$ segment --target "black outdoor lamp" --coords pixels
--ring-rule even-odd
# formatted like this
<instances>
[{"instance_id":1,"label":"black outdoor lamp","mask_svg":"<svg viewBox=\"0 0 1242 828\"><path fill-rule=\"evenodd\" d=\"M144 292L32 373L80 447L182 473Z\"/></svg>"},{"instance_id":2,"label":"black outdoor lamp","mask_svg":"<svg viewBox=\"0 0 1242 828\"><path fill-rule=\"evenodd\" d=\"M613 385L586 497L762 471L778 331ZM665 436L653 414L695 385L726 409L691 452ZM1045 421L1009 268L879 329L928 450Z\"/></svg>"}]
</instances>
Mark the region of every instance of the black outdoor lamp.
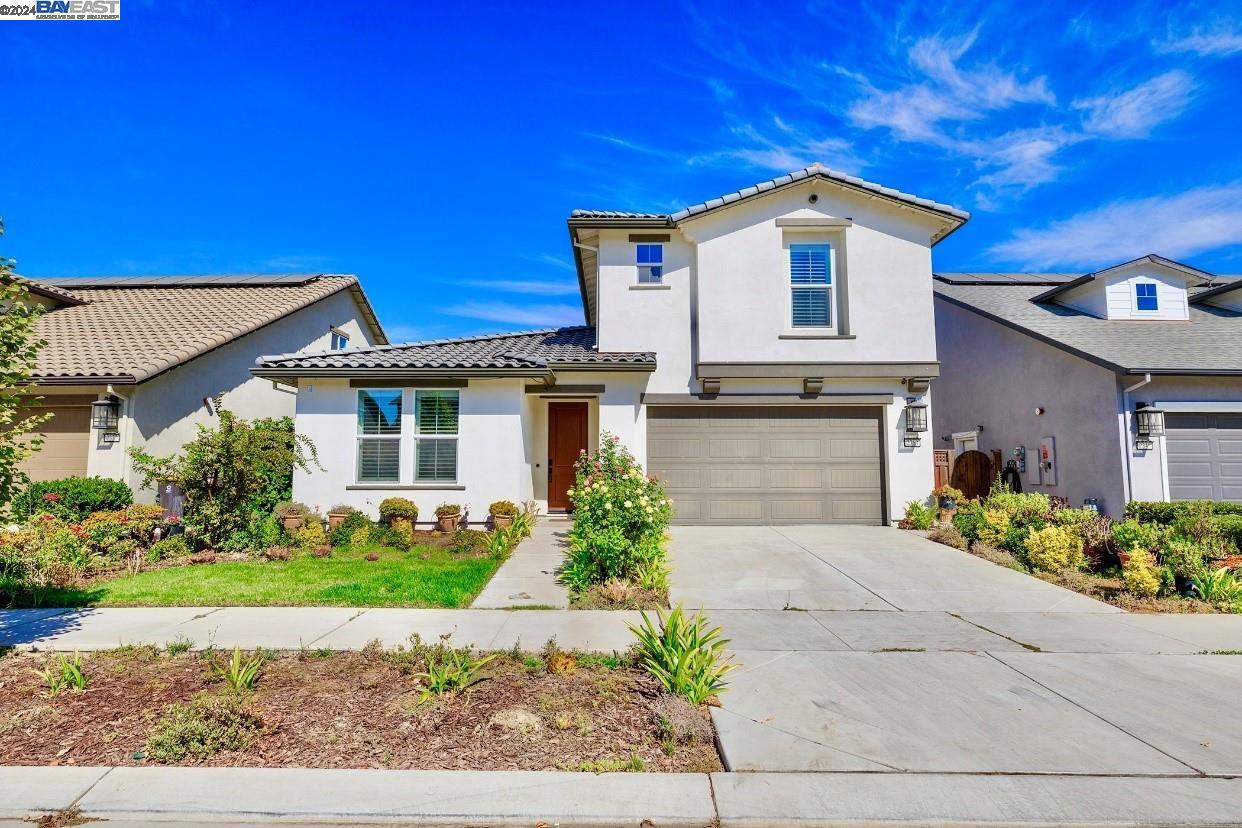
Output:
<instances>
[{"instance_id":1,"label":"black outdoor lamp","mask_svg":"<svg viewBox=\"0 0 1242 828\"><path fill-rule=\"evenodd\" d=\"M96 430L109 431L115 431L119 426L120 400L112 395L103 399L97 400L91 403L92 415L92 428Z\"/></svg>"},{"instance_id":2,"label":"black outdoor lamp","mask_svg":"<svg viewBox=\"0 0 1242 828\"><path fill-rule=\"evenodd\" d=\"M904 412L905 416L905 434L903 438L903 446L910 448L918 447L921 443L921 433L928 430L927 404L915 402L914 398L908 398Z\"/></svg>"},{"instance_id":3,"label":"black outdoor lamp","mask_svg":"<svg viewBox=\"0 0 1242 828\"><path fill-rule=\"evenodd\" d=\"M1147 404L1141 403L1136 405L1136 431L1139 436L1148 438L1165 434L1164 417L1164 411Z\"/></svg>"}]
</instances>

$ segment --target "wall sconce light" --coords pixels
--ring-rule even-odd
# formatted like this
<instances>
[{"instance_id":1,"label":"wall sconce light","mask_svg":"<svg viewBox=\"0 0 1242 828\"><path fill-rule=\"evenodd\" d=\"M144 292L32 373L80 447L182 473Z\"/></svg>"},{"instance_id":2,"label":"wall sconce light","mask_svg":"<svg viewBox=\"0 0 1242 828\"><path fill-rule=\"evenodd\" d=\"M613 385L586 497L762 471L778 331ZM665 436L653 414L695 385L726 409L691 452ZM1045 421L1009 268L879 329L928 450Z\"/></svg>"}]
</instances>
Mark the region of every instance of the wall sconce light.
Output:
<instances>
[{"instance_id":1,"label":"wall sconce light","mask_svg":"<svg viewBox=\"0 0 1242 828\"><path fill-rule=\"evenodd\" d=\"M1164 417L1164 411L1144 403L1138 403L1136 407L1136 431L1139 436L1148 438L1165 434Z\"/></svg>"},{"instance_id":2,"label":"wall sconce light","mask_svg":"<svg viewBox=\"0 0 1242 828\"><path fill-rule=\"evenodd\" d=\"M96 430L115 431L119 424L120 400L112 395L104 399L92 402L92 428Z\"/></svg>"},{"instance_id":3,"label":"wall sconce light","mask_svg":"<svg viewBox=\"0 0 1242 828\"><path fill-rule=\"evenodd\" d=\"M913 432L918 433L928 431L928 422L927 405L923 403L919 403L915 402L915 398L907 398L907 404L904 410L905 414L905 427L907 432Z\"/></svg>"}]
</instances>

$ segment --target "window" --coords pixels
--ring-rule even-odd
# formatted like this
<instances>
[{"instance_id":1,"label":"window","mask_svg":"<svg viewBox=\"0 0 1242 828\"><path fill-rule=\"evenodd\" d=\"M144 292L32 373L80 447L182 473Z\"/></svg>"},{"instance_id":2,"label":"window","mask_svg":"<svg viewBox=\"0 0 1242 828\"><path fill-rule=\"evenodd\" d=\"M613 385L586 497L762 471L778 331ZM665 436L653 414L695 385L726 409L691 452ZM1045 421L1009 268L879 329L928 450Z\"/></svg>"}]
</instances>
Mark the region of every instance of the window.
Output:
<instances>
[{"instance_id":1,"label":"window","mask_svg":"<svg viewBox=\"0 0 1242 828\"><path fill-rule=\"evenodd\" d=\"M459 405L459 392L455 390L418 390L416 394L416 424L415 481L420 482L455 482L457 478L457 460Z\"/></svg>"},{"instance_id":2,"label":"window","mask_svg":"<svg viewBox=\"0 0 1242 828\"><path fill-rule=\"evenodd\" d=\"M1138 283L1135 285L1136 297L1136 309L1139 311L1158 311L1157 286L1155 283Z\"/></svg>"},{"instance_id":3,"label":"window","mask_svg":"<svg viewBox=\"0 0 1242 828\"><path fill-rule=\"evenodd\" d=\"M357 397L357 483L394 483L399 481L402 398L402 391L398 389L359 389Z\"/></svg>"},{"instance_id":4,"label":"window","mask_svg":"<svg viewBox=\"0 0 1242 828\"><path fill-rule=\"evenodd\" d=\"M826 244L790 244L791 327L812 327L827 328L833 325L831 271L831 246Z\"/></svg>"},{"instance_id":5,"label":"window","mask_svg":"<svg viewBox=\"0 0 1242 828\"><path fill-rule=\"evenodd\" d=\"M331 329L331 350L342 350L347 348L349 343L349 339L348 335L336 329Z\"/></svg>"},{"instance_id":6,"label":"window","mask_svg":"<svg viewBox=\"0 0 1242 828\"><path fill-rule=\"evenodd\" d=\"M662 283L663 263L663 244L636 244L636 258L638 269L638 283Z\"/></svg>"}]
</instances>

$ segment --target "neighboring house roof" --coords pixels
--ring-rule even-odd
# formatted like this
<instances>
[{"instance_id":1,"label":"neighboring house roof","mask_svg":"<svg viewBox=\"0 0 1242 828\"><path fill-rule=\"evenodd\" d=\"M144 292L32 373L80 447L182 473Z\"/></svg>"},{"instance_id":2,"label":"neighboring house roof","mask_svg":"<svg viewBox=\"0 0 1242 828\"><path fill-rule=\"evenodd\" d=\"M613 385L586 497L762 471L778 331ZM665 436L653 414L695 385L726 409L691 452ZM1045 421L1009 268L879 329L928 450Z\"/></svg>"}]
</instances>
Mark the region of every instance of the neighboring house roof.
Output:
<instances>
[{"instance_id":1,"label":"neighboring house roof","mask_svg":"<svg viewBox=\"0 0 1242 828\"><path fill-rule=\"evenodd\" d=\"M39 353L33 380L43 384L140 383L346 289L353 294L375 339L388 342L354 275L308 274L294 276L227 276L87 277L40 279L35 282L45 289L67 293L77 303L49 309L37 322L37 334L48 342Z\"/></svg>"},{"instance_id":2,"label":"neighboring house roof","mask_svg":"<svg viewBox=\"0 0 1242 828\"><path fill-rule=\"evenodd\" d=\"M648 352L600 353L597 348L596 333L593 327L577 326L564 328L428 341L397 345L260 357L253 372L260 376L384 374L388 375L441 373L448 375L543 376L556 369L591 368L610 370L655 370L655 354Z\"/></svg>"},{"instance_id":3,"label":"neighboring house roof","mask_svg":"<svg viewBox=\"0 0 1242 828\"><path fill-rule=\"evenodd\" d=\"M1204 302L1230 292L1242 289L1242 275L1216 275L1216 281L1225 280L1221 284L1192 291L1189 300L1191 304Z\"/></svg>"},{"instance_id":4,"label":"neighboring house roof","mask_svg":"<svg viewBox=\"0 0 1242 828\"><path fill-rule=\"evenodd\" d=\"M29 293L53 300L57 303L63 305L77 305L84 304L83 300L66 291L49 284L42 283L14 274L11 279L25 285Z\"/></svg>"},{"instance_id":5,"label":"neighboring house roof","mask_svg":"<svg viewBox=\"0 0 1242 828\"><path fill-rule=\"evenodd\" d=\"M1188 321L1134 321L1101 319L1059 304L1039 301L1039 297L1046 294L1046 282L1002 284L950 281L955 274L937 274L934 287L937 297L1109 369L1127 374L1219 374L1242 375L1242 315L1221 309L1195 305L1190 308Z\"/></svg>"},{"instance_id":6,"label":"neighboring house roof","mask_svg":"<svg viewBox=\"0 0 1242 828\"><path fill-rule=\"evenodd\" d=\"M1119 269L1142 263L1156 264L1180 272L1201 284L1205 282L1210 284L1214 278L1211 274L1155 254L1149 254L1138 258L1094 272L1081 275L1074 279L1059 284L1035 297L1033 301L1041 302L1050 300L1059 294L1100 278Z\"/></svg>"}]
</instances>

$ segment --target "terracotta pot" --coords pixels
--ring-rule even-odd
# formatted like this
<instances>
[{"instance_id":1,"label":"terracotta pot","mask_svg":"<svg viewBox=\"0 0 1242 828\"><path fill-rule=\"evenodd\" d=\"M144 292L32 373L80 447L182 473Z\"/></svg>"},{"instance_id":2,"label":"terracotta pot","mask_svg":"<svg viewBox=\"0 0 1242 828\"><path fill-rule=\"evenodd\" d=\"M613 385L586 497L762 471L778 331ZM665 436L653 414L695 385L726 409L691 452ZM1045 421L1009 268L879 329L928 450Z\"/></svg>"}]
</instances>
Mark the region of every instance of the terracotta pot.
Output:
<instances>
[{"instance_id":1,"label":"terracotta pot","mask_svg":"<svg viewBox=\"0 0 1242 828\"><path fill-rule=\"evenodd\" d=\"M946 526L950 525L957 510L956 508L941 508L939 511L939 522L941 526Z\"/></svg>"},{"instance_id":2,"label":"terracotta pot","mask_svg":"<svg viewBox=\"0 0 1242 828\"><path fill-rule=\"evenodd\" d=\"M295 531L304 525L305 519L301 516L294 515L283 517L282 521L285 531L290 532Z\"/></svg>"},{"instance_id":3,"label":"terracotta pot","mask_svg":"<svg viewBox=\"0 0 1242 828\"><path fill-rule=\"evenodd\" d=\"M455 532L461 517L460 514L456 514L437 518L437 527L441 532L448 533Z\"/></svg>"},{"instance_id":4,"label":"terracotta pot","mask_svg":"<svg viewBox=\"0 0 1242 828\"><path fill-rule=\"evenodd\" d=\"M330 512L328 515L328 528L333 529L340 525L344 520L348 513L340 513Z\"/></svg>"},{"instance_id":5,"label":"terracotta pot","mask_svg":"<svg viewBox=\"0 0 1242 828\"><path fill-rule=\"evenodd\" d=\"M492 514L491 517L493 525L497 529L509 527L513 521L513 516L509 515L500 515Z\"/></svg>"}]
</instances>

